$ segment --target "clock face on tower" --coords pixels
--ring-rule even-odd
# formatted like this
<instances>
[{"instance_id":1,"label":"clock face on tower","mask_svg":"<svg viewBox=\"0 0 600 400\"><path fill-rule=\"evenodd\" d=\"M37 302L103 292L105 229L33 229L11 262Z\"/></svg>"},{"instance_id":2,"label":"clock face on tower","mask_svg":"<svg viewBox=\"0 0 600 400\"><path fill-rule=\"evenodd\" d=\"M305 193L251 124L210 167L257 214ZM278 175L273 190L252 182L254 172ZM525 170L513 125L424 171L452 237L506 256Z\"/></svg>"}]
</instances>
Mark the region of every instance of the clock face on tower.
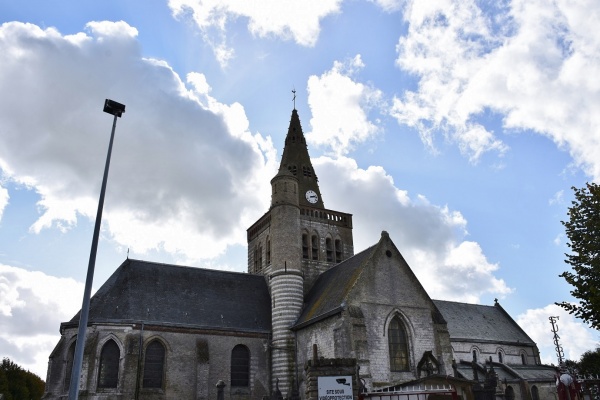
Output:
<instances>
[{"instance_id":1,"label":"clock face on tower","mask_svg":"<svg viewBox=\"0 0 600 400\"><path fill-rule=\"evenodd\" d=\"M313 204L317 203L318 199L318 196L316 192L312 190L308 190L305 195L307 201Z\"/></svg>"}]
</instances>

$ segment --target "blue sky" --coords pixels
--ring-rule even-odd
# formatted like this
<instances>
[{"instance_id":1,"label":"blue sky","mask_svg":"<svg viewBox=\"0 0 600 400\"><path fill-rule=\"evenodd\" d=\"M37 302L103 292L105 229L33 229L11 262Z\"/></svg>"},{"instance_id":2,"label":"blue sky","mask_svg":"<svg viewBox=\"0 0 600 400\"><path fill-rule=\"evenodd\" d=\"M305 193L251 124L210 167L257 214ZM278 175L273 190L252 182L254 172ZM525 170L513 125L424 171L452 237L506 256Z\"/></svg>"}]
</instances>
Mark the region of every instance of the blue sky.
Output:
<instances>
[{"instance_id":1,"label":"blue sky","mask_svg":"<svg viewBox=\"0 0 600 400\"><path fill-rule=\"evenodd\" d=\"M598 344L598 334L553 305L555 301L570 300L569 287L558 275L567 269L563 256L568 250L562 224L573 196L570 187L600 180L600 84L600 40L594 32L600 8L595 2L539 1L472 2L468 1L261 1L84 2L27 0L0 3L0 229L0 356L7 356L44 377L47 359L59 336L59 323L71 319L80 306L103 167L112 120L101 108L106 97L128 106L117 127L94 283L97 289L127 256L140 259L238 271L246 270L245 229L268 209L271 178L277 169L292 108L292 88L297 91L296 103L327 208L353 213L356 253L377 241L382 230L387 231L433 298L493 305L495 297L538 344L544 362L556 362L548 316L560 316L558 325L566 356L575 359Z\"/></svg>"}]
</instances>

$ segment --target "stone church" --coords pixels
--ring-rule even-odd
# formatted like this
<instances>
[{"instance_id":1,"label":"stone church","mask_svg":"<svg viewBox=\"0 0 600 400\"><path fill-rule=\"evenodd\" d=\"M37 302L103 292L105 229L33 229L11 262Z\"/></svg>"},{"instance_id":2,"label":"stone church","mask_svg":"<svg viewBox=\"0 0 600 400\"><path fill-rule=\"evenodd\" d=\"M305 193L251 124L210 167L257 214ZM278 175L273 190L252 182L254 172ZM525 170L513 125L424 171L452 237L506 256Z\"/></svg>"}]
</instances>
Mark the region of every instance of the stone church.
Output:
<instances>
[{"instance_id":1,"label":"stone church","mask_svg":"<svg viewBox=\"0 0 600 400\"><path fill-rule=\"evenodd\" d=\"M526 399L554 398L554 369L541 364L537 346L497 302L490 306L435 300L431 299L385 230L371 247L354 254L352 215L324 208L317 176L312 166L298 114L293 109L279 169L272 181L271 208L248 229L248 273L237 273L164 264L127 258L92 297L80 384L80 399L216 399L218 394L228 399L316 398L315 376L332 366L341 366L352 378L355 395L384 398L387 393L429 392L424 398L477 398L477 389L492 391L497 398ZM79 318L79 314L60 325L61 338L49 357L45 399L67 399ZM446 389L435 393L434 384L440 384Z\"/></svg>"}]
</instances>

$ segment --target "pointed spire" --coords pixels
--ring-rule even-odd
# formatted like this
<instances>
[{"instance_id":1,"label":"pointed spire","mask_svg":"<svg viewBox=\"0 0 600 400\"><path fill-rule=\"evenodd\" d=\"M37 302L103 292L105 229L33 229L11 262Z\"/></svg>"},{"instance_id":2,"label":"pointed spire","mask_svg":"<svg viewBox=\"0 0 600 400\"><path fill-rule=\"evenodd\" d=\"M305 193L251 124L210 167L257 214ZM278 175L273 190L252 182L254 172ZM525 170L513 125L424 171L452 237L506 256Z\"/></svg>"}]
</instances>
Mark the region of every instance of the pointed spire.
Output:
<instances>
[{"instance_id":1,"label":"pointed spire","mask_svg":"<svg viewBox=\"0 0 600 400\"><path fill-rule=\"evenodd\" d=\"M318 184L318 180L312 165L298 114L295 108L292 113L279 170L278 175L288 172L295 176L298 180L299 184L299 204L302 206L324 208Z\"/></svg>"}]
</instances>

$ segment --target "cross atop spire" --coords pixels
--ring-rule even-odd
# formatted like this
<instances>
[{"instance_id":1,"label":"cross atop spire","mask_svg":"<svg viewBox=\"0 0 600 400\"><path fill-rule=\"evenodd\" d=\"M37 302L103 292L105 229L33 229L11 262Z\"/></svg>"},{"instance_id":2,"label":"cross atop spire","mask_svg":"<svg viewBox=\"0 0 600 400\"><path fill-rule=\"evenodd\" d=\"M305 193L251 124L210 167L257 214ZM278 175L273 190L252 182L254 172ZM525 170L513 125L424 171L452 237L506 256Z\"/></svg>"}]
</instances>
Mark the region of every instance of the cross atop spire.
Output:
<instances>
[{"instance_id":1,"label":"cross atop spire","mask_svg":"<svg viewBox=\"0 0 600 400\"><path fill-rule=\"evenodd\" d=\"M296 92L295 87L292 91L293 95L293 98L294 110L296 109L295 104L296 96Z\"/></svg>"}]
</instances>

